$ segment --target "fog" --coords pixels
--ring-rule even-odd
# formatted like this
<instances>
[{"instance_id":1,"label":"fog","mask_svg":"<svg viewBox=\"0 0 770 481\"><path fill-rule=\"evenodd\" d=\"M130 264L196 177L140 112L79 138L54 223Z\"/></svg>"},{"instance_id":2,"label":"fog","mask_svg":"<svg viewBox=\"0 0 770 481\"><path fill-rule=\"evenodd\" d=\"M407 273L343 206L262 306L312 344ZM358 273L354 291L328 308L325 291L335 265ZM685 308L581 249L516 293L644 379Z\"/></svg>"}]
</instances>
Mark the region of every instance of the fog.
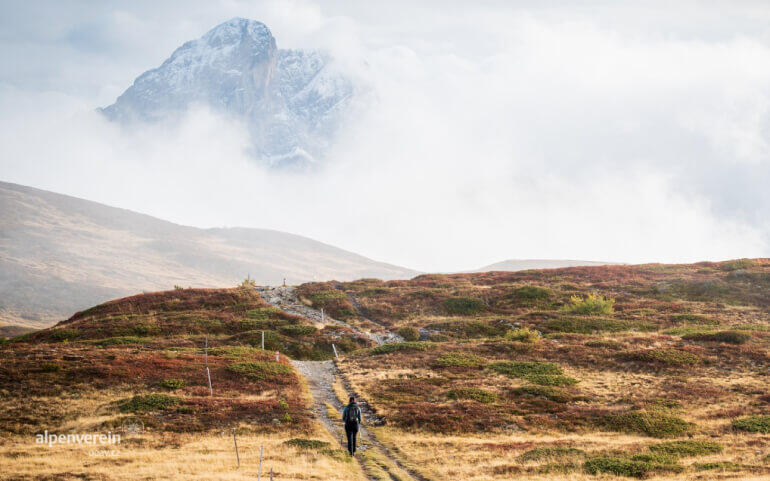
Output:
<instances>
[{"instance_id":1,"label":"fog","mask_svg":"<svg viewBox=\"0 0 770 481\"><path fill-rule=\"evenodd\" d=\"M30 7L6 1L0 9L0 61L0 179L56 191L198 227L239 226L270 228L308 236L377 259L429 272L469 269L510 258L558 258L632 262L684 262L770 255L770 145L770 38L764 29L770 13L761 3L702 3L672 9L666 4L581 3L581 8L485 2L478 5L429 3L416 7L409 2L362 6L355 2L222 2L182 2L183 8L140 2L131 5L79 3ZM141 73L160 64L178 46L234 15L253 18L268 24L280 47L327 48L362 89L354 109L324 162L302 173L265 168L247 155L249 139L244 126L202 108L194 108L178 123L123 129L102 119L93 109L109 104Z\"/></svg>"}]
</instances>

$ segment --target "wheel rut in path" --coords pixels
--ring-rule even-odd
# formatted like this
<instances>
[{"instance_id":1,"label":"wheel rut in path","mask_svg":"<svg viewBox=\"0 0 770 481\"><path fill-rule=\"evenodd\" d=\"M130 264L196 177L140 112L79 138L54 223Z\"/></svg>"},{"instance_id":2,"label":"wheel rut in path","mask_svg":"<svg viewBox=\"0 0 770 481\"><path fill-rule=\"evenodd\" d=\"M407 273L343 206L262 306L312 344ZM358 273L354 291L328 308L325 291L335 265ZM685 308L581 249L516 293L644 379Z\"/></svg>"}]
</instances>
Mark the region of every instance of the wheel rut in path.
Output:
<instances>
[{"instance_id":1,"label":"wheel rut in path","mask_svg":"<svg viewBox=\"0 0 770 481\"><path fill-rule=\"evenodd\" d=\"M308 387L313 398L313 405L312 410L316 417L332 436L339 441L342 446L346 448L346 439L341 420L341 413L344 406L334 393L333 385L336 377L341 375L332 361L291 361L295 368L307 379ZM390 450L379 441L373 433L366 428L366 421L367 409L361 409L365 421L359 428L359 453L356 457L368 478L373 481L382 481L383 472L394 481L429 481L428 479L405 466ZM334 409L336 417L331 419L326 405L331 405ZM363 455L372 462L363 462L359 457ZM379 458L388 462L378 462Z\"/></svg>"}]
</instances>

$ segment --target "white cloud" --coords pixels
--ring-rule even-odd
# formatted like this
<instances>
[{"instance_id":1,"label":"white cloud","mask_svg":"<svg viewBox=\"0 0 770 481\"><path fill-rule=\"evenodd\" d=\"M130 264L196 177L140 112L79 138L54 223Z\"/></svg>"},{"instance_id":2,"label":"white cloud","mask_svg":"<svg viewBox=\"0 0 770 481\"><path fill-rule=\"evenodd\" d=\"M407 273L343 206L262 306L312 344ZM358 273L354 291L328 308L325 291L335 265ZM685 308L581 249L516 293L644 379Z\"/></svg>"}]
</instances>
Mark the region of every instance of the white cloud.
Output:
<instances>
[{"instance_id":1,"label":"white cloud","mask_svg":"<svg viewBox=\"0 0 770 481\"><path fill-rule=\"evenodd\" d=\"M655 11L607 7L594 18L565 8L509 10L502 5L451 6L440 11L403 5L401 15L363 11L359 7L305 2L252 4L226 2L218 5L194 4L171 32L162 33L162 20L175 13L149 7L139 12L105 12L118 25L127 16L141 46L159 37L152 57L139 70L154 66L184 39L192 38L230 15L250 16L268 23L281 46L321 46L333 50L343 66L372 88L359 115L346 126L326 165L312 173L288 173L262 169L243 154L248 141L241 127L203 110L193 111L181 125L122 131L91 112L96 95L83 95L77 85L108 83L127 74L118 57L101 78L92 56L87 81L73 74L70 87L54 94L38 86L0 89L0 178L76 195L197 226L238 225L273 228L307 235L379 259L427 270L467 269L508 258L576 258L623 261L693 261L769 254L770 227L763 221L770 212L768 140L770 41L756 28L748 13L721 20L717 8L699 10L703 31L692 31L685 11L675 11L651 28L644 21L659 17ZM152 11L162 19L149 22L147 11ZM134 69L141 54L128 56Z\"/></svg>"}]
</instances>

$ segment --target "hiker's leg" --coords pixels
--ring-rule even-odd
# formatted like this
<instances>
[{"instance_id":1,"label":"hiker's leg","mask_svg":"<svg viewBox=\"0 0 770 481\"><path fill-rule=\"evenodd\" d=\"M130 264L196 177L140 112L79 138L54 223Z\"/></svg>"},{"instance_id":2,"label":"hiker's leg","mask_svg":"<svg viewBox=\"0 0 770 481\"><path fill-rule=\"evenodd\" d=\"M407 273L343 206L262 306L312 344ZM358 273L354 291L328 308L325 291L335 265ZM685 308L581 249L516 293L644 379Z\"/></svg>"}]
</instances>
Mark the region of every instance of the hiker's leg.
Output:
<instances>
[{"instance_id":1,"label":"hiker's leg","mask_svg":"<svg viewBox=\"0 0 770 481\"><path fill-rule=\"evenodd\" d=\"M347 447L350 454L353 455L354 451L354 446L355 440L354 435L355 435L353 431L347 427L346 426L345 430L347 438Z\"/></svg>"},{"instance_id":2,"label":"hiker's leg","mask_svg":"<svg viewBox=\"0 0 770 481\"><path fill-rule=\"evenodd\" d=\"M351 435L352 441L352 454L355 454L356 450L356 445L357 439L358 429L356 429L352 431L352 437Z\"/></svg>"}]
</instances>

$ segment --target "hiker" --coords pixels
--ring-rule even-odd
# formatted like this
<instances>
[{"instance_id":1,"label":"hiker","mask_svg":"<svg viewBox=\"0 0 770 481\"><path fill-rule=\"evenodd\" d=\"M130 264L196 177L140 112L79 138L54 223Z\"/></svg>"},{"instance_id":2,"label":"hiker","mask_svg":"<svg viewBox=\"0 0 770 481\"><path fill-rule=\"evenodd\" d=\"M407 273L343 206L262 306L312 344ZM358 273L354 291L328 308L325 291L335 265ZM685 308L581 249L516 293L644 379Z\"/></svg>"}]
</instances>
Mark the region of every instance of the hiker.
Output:
<instances>
[{"instance_id":1,"label":"hiker","mask_svg":"<svg viewBox=\"0 0 770 481\"><path fill-rule=\"evenodd\" d=\"M342 418L345 425L345 430L347 438L348 450L351 456L355 454L356 450L356 438L359 428L359 423L361 423L361 411L354 396L350 396L348 405L344 408Z\"/></svg>"}]
</instances>

